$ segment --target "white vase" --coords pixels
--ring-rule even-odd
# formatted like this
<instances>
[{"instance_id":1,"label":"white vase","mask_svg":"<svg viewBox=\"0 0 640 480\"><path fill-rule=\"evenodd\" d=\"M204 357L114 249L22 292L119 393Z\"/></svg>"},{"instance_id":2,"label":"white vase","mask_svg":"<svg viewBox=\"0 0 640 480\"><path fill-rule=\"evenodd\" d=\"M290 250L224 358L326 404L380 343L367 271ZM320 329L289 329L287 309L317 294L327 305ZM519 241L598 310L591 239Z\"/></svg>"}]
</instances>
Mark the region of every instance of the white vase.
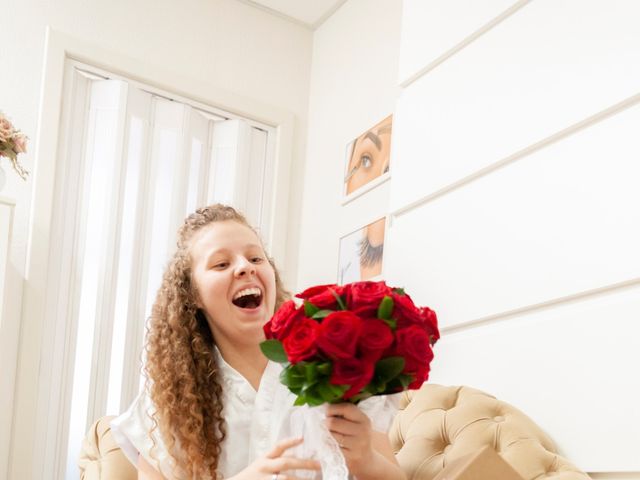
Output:
<instances>
[{"instance_id":1,"label":"white vase","mask_svg":"<svg viewBox=\"0 0 640 480\"><path fill-rule=\"evenodd\" d=\"M6 182L6 173L2 167L1 163L0 166L0 192L2 192Z\"/></svg>"}]
</instances>

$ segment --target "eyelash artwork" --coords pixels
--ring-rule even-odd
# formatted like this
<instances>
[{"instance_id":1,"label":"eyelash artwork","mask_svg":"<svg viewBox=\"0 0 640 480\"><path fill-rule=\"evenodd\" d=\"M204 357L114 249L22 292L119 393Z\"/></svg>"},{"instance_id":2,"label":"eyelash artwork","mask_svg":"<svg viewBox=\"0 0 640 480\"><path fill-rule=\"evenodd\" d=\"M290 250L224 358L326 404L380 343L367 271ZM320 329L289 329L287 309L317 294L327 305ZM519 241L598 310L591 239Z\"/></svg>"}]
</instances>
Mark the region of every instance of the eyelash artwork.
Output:
<instances>
[{"instance_id":1,"label":"eyelash artwork","mask_svg":"<svg viewBox=\"0 0 640 480\"><path fill-rule=\"evenodd\" d=\"M359 241L360 263L361 267L371 267L381 262L383 255L384 243L373 247L366 236L361 240Z\"/></svg>"}]
</instances>

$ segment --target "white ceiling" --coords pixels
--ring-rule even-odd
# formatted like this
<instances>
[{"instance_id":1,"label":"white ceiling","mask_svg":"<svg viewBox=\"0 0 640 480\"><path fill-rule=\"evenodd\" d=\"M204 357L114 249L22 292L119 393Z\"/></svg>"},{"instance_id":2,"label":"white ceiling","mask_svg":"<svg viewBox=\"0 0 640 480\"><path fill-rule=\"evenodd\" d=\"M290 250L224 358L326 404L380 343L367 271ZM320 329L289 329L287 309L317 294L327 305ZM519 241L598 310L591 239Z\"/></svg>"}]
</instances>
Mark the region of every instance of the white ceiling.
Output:
<instances>
[{"instance_id":1,"label":"white ceiling","mask_svg":"<svg viewBox=\"0 0 640 480\"><path fill-rule=\"evenodd\" d=\"M245 3L269 12L276 15L304 25L313 29L317 27L335 12L347 0L239 0Z\"/></svg>"}]
</instances>

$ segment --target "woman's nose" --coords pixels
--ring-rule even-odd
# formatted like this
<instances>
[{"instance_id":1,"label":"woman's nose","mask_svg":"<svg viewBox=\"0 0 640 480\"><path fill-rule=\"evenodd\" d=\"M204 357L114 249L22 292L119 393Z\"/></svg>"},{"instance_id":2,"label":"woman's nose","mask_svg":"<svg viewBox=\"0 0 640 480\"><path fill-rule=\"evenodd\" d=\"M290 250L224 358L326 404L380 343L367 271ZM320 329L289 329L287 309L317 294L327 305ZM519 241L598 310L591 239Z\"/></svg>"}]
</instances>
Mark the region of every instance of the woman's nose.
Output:
<instances>
[{"instance_id":1,"label":"woman's nose","mask_svg":"<svg viewBox=\"0 0 640 480\"><path fill-rule=\"evenodd\" d=\"M243 276L249 274L255 274L256 270L255 269L255 265L245 258L243 257L238 260L235 271L236 276Z\"/></svg>"}]
</instances>

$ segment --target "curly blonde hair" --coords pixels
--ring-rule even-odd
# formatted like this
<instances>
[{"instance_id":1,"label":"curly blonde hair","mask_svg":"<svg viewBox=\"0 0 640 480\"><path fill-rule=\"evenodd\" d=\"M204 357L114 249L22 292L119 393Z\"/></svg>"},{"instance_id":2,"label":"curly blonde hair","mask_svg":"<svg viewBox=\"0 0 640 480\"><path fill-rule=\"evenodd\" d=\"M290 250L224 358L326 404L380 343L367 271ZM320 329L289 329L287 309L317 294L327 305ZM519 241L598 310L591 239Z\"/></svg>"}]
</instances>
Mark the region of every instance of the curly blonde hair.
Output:
<instances>
[{"instance_id":1,"label":"curly blonde hair","mask_svg":"<svg viewBox=\"0 0 640 480\"><path fill-rule=\"evenodd\" d=\"M178 467L186 473L188 478L217 477L216 473L221 452L221 444L225 437L225 423L222 410L222 389L219 371L213 352L214 338L202 311L196 307L198 293L192 279L190 245L195 234L215 222L226 221L235 221L254 230L243 215L231 207L219 204L198 209L187 218L178 232L177 250L167 267L153 306L147 334L145 371L150 395L156 409L153 415L154 424L159 426L162 436ZM276 288L276 309L288 298L273 260L268 258L275 272Z\"/></svg>"}]
</instances>

